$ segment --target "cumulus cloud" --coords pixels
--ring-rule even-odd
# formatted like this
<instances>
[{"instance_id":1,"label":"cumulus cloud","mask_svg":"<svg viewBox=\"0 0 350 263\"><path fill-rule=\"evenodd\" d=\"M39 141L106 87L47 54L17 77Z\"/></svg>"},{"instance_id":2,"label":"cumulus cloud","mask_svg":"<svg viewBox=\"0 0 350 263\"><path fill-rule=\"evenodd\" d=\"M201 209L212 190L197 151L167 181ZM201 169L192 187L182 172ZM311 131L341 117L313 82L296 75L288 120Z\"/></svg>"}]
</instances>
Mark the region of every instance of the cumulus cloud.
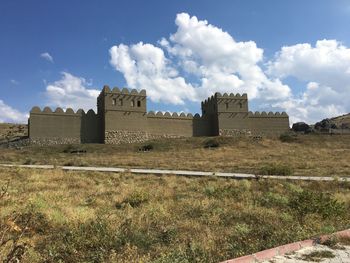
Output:
<instances>
[{"instance_id":1,"label":"cumulus cloud","mask_svg":"<svg viewBox=\"0 0 350 263\"><path fill-rule=\"evenodd\" d=\"M17 110L6 104L5 103L3 100L0 100L0 121L1 123L5 122L16 123L27 123L27 120L29 116L25 113L23 113Z\"/></svg>"},{"instance_id":2,"label":"cumulus cloud","mask_svg":"<svg viewBox=\"0 0 350 263\"><path fill-rule=\"evenodd\" d=\"M52 63L54 62L53 57L47 52L43 52L45 53L41 53L40 56L42 58Z\"/></svg>"},{"instance_id":3,"label":"cumulus cloud","mask_svg":"<svg viewBox=\"0 0 350 263\"><path fill-rule=\"evenodd\" d=\"M157 102L161 101L169 103L180 104L184 104L184 99L196 100L194 89L191 84L186 83L185 79L179 76L177 70L171 65L171 61L166 58L162 49L153 45L140 43L134 45L128 46L121 44L118 46L113 46L110 50L111 59L110 62L115 68L117 70L123 73L129 87L139 89L147 89L148 95L152 100Z\"/></svg>"},{"instance_id":4,"label":"cumulus cloud","mask_svg":"<svg viewBox=\"0 0 350 263\"><path fill-rule=\"evenodd\" d=\"M296 78L301 81L306 83L306 87L301 96L295 96L286 101L282 101L278 103L287 110L295 121L306 120L312 122L318 121L323 118L334 116L350 112L350 49L335 40L321 40L316 42L314 47L309 44L300 44L284 47L276 54L274 59L268 63L268 67L267 72L271 75L283 79L291 76Z\"/></svg>"},{"instance_id":5,"label":"cumulus cloud","mask_svg":"<svg viewBox=\"0 0 350 263\"><path fill-rule=\"evenodd\" d=\"M248 93L249 99L259 105L264 105L264 110L284 110L288 112L292 121L302 121L313 122L350 111L349 107L350 81L350 49L335 40L319 40L314 47L307 43L284 47L269 61L264 60L263 49L259 48L254 41L237 41L227 32L196 17L182 12L176 16L175 23L177 27L176 31L167 38L160 39L157 44L140 43L128 45L121 44L110 47L110 64L118 71L122 73L129 87L139 89L146 89L151 100L158 102L163 102L182 105L189 101L200 101L216 92ZM297 94L284 82L287 77L293 77L306 84L301 94Z\"/></svg>"},{"instance_id":6,"label":"cumulus cloud","mask_svg":"<svg viewBox=\"0 0 350 263\"><path fill-rule=\"evenodd\" d=\"M67 72L62 72L62 78L59 80L54 82L47 85L45 94L48 100L48 105L55 107L62 107L66 108L70 107L76 110L82 108L85 110L91 109L91 108L96 110L96 99L100 92L100 90L88 88L89 83L83 78L75 76Z\"/></svg>"},{"instance_id":7,"label":"cumulus cloud","mask_svg":"<svg viewBox=\"0 0 350 263\"><path fill-rule=\"evenodd\" d=\"M235 41L231 35L221 29L210 24L204 20L199 20L194 16L190 17L186 12L177 15L175 22L178 30L167 39L163 38L159 42L159 46L141 43L128 46L123 44L111 47L110 52L111 59L110 63L115 69L123 74L129 87L139 89L147 89L149 97L154 101L161 101L176 104L183 104L186 100L193 101L198 101L203 99L217 91L221 92L248 93L251 99L258 98L263 95L266 100L277 100L289 96L290 90L288 86L282 84L278 79L269 79L259 65L263 58L263 50L257 47L254 41L242 42Z\"/></svg>"}]
</instances>

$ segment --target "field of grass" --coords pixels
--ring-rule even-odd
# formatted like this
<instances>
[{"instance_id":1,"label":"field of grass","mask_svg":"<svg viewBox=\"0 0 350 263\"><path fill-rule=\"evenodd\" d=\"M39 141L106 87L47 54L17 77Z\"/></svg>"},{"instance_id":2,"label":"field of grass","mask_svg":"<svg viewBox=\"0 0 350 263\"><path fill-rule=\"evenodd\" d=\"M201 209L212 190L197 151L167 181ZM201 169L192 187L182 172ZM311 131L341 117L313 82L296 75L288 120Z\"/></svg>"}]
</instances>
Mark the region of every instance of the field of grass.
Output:
<instances>
[{"instance_id":1,"label":"field of grass","mask_svg":"<svg viewBox=\"0 0 350 263\"><path fill-rule=\"evenodd\" d=\"M4 188L0 195L0 261L11 262L5 260L14 256L22 262L143 262L162 263L217 262L283 244L308 238L323 233L329 233L350 227L350 183L330 182L298 182L300 183L260 180L248 181L217 178L190 178L186 177L96 173L66 172L55 170L50 171L0 168L0 183ZM263 142L260 147L271 142Z\"/></svg>"},{"instance_id":2,"label":"field of grass","mask_svg":"<svg viewBox=\"0 0 350 263\"><path fill-rule=\"evenodd\" d=\"M138 149L145 144L104 145L93 144L79 145L66 145L41 147L37 146L26 147L19 149L1 149L0 163L39 164L73 165L82 166L105 166L128 167L157 168L192 170L236 172L261 173L265 174L272 173L291 175L330 176L350 176L350 136L310 135L300 135L290 142L284 142L277 138L265 138L259 141L247 137L239 138L197 138L175 139L166 139L145 143L153 145L153 149L148 152L139 152ZM220 145L216 148L207 148L203 147L212 139ZM87 151L81 154L71 153L71 149Z\"/></svg>"}]
</instances>

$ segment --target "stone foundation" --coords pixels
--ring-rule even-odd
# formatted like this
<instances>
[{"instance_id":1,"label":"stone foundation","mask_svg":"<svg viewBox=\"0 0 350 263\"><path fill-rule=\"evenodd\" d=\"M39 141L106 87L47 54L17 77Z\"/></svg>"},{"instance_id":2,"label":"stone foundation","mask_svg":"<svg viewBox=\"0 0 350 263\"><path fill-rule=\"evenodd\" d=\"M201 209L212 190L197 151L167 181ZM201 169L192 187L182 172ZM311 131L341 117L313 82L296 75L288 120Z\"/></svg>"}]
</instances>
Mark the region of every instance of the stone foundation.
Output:
<instances>
[{"instance_id":1,"label":"stone foundation","mask_svg":"<svg viewBox=\"0 0 350 263\"><path fill-rule=\"evenodd\" d=\"M163 138L180 138L181 136L172 135L166 134L160 135L150 134L146 132L138 131L129 131L118 130L114 131L106 131L105 134L105 144L111 144L132 143L141 143L149 140Z\"/></svg>"},{"instance_id":2,"label":"stone foundation","mask_svg":"<svg viewBox=\"0 0 350 263\"><path fill-rule=\"evenodd\" d=\"M245 130L247 129L242 130L236 129L221 129L220 128L219 133L220 136L233 137L241 136L250 135L252 134L250 130Z\"/></svg>"},{"instance_id":3,"label":"stone foundation","mask_svg":"<svg viewBox=\"0 0 350 263\"><path fill-rule=\"evenodd\" d=\"M80 144L81 142L79 138L40 138L34 138L30 139L30 144L35 145L43 146L50 145L70 144Z\"/></svg>"}]
</instances>

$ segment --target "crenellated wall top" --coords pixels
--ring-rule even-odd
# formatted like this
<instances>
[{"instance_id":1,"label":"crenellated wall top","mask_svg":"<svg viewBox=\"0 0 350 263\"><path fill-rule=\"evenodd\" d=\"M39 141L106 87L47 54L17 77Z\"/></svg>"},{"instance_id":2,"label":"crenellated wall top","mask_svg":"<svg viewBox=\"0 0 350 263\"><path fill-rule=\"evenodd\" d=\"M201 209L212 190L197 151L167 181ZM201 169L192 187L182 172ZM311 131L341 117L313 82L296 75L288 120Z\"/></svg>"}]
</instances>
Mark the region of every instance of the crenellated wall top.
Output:
<instances>
[{"instance_id":1,"label":"crenellated wall top","mask_svg":"<svg viewBox=\"0 0 350 263\"><path fill-rule=\"evenodd\" d=\"M267 118L272 117L272 118L275 117L288 117L287 113L285 112L279 113L281 112L271 112L271 111L267 113L267 112L264 111L260 112L257 111L253 113L253 112L250 111L248 114L248 117L258 118L259 117L269 117Z\"/></svg>"},{"instance_id":2,"label":"crenellated wall top","mask_svg":"<svg viewBox=\"0 0 350 263\"><path fill-rule=\"evenodd\" d=\"M177 112L172 113L168 112L163 112L159 111L157 112L151 111L146 114L146 116L149 118L163 118L180 119L193 119L193 115L190 113L187 114L183 113L175 113Z\"/></svg>"},{"instance_id":3,"label":"crenellated wall top","mask_svg":"<svg viewBox=\"0 0 350 263\"><path fill-rule=\"evenodd\" d=\"M117 87L112 88L112 89L107 85L105 85L102 90L102 92L106 94L107 93L117 94L126 95L133 95L142 96L146 96L146 90L143 89L139 91L135 89L132 89L130 90L126 88L123 88L121 89Z\"/></svg>"},{"instance_id":4,"label":"crenellated wall top","mask_svg":"<svg viewBox=\"0 0 350 263\"><path fill-rule=\"evenodd\" d=\"M64 115L78 116L85 115L96 115L96 113L91 109L86 112L82 109L78 109L75 113L74 110L72 108L68 108L64 111L61 107L57 107L54 111L49 107L44 107L42 111L40 108L41 107L35 106L31 109L30 114L37 114Z\"/></svg>"},{"instance_id":5,"label":"crenellated wall top","mask_svg":"<svg viewBox=\"0 0 350 263\"><path fill-rule=\"evenodd\" d=\"M222 94L220 92L216 92L214 96L217 98L223 98L240 99L247 99L247 94L245 93L241 94L237 93L238 94L229 93L231 94L226 93Z\"/></svg>"}]
</instances>

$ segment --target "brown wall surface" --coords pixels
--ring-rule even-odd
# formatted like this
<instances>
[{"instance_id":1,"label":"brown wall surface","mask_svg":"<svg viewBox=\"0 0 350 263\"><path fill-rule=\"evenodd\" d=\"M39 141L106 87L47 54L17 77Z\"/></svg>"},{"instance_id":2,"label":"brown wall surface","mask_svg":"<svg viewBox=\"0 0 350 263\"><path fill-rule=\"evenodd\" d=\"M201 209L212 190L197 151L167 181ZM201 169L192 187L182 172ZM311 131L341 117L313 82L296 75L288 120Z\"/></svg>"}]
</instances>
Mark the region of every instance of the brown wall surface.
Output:
<instances>
[{"instance_id":1,"label":"brown wall surface","mask_svg":"<svg viewBox=\"0 0 350 263\"><path fill-rule=\"evenodd\" d=\"M64 113L62 109L58 108L53 113L47 106L42 112L38 107L34 107L30 113L30 120L29 133L30 138L34 139L38 139L42 138L46 139L53 138L65 138L78 139L80 142L81 124L81 112L75 114L73 110L69 109Z\"/></svg>"},{"instance_id":2,"label":"brown wall surface","mask_svg":"<svg viewBox=\"0 0 350 263\"><path fill-rule=\"evenodd\" d=\"M276 135L280 134L289 130L289 118L287 114L283 113L282 114L276 113L277 114L269 113L269 114L262 112L264 113L249 113L249 128L253 134L257 134Z\"/></svg>"},{"instance_id":3,"label":"brown wall surface","mask_svg":"<svg viewBox=\"0 0 350 263\"><path fill-rule=\"evenodd\" d=\"M43 139L55 140L60 139L64 140L68 139L69 142L96 143L102 143L102 130L100 126L100 119L97 114L95 114L93 110L89 110L86 114L83 110L79 110L76 114L72 109L67 109L65 113L61 108L57 108L54 113L47 106L42 112L38 107L34 107L30 113L29 130L29 137L34 140Z\"/></svg>"},{"instance_id":4,"label":"brown wall surface","mask_svg":"<svg viewBox=\"0 0 350 263\"><path fill-rule=\"evenodd\" d=\"M147 130L147 121L146 114L141 112L132 112L112 111L108 111L104 113L105 119L104 118L105 125L105 131L121 130L140 131L145 131L146 128Z\"/></svg>"},{"instance_id":5,"label":"brown wall surface","mask_svg":"<svg viewBox=\"0 0 350 263\"><path fill-rule=\"evenodd\" d=\"M147 125L146 131L151 134L160 135L172 135L184 137L193 137L193 119L192 115L180 116L174 115L176 114L171 115L170 113L165 113L164 115L161 113L153 114L155 113L148 113L147 116Z\"/></svg>"},{"instance_id":6,"label":"brown wall surface","mask_svg":"<svg viewBox=\"0 0 350 263\"><path fill-rule=\"evenodd\" d=\"M246 130L250 128L249 123L248 113L219 113L218 118L219 128L222 129L239 129Z\"/></svg>"}]
</instances>

